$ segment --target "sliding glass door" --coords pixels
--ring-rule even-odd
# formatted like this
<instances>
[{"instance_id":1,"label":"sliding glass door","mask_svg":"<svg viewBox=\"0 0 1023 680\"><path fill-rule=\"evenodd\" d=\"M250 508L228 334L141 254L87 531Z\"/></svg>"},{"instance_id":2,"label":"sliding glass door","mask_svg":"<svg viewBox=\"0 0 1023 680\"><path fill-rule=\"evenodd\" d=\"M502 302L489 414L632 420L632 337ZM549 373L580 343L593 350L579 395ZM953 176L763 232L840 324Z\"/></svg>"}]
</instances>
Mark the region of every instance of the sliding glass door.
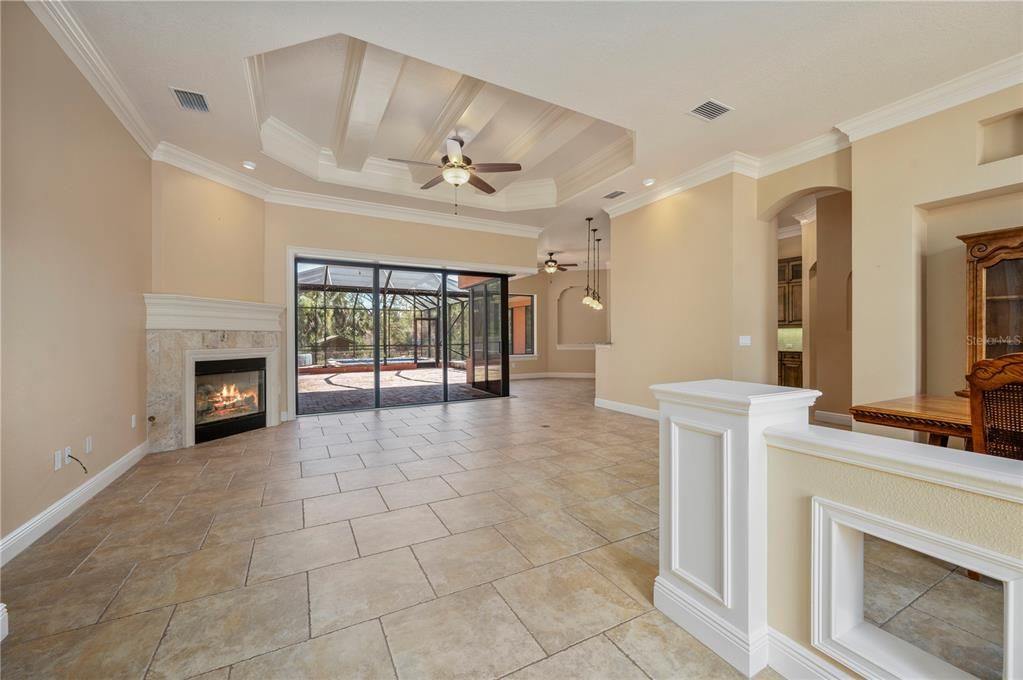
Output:
<instances>
[{"instance_id":1,"label":"sliding glass door","mask_svg":"<svg viewBox=\"0 0 1023 680\"><path fill-rule=\"evenodd\" d=\"M296 312L296 390L299 415L382 407L391 407L508 395L507 325L507 277L501 275L447 272L422 268L371 265L299 259L295 266Z\"/></svg>"}]
</instances>

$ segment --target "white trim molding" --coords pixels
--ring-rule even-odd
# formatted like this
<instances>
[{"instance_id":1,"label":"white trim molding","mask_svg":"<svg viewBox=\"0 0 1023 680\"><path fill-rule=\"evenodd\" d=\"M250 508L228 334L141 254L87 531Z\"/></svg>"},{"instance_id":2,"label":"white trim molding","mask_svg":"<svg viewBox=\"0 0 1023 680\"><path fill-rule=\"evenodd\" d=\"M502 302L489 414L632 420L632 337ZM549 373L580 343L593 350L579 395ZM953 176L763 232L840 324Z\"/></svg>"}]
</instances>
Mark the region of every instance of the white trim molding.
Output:
<instances>
[{"instance_id":1,"label":"white trim molding","mask_svg":"<svg viewBox=\"0 0 1023 680\"><path fill-rule=\"evenodd\" d=\"M196 362L249 358L266 358L264 391L266 402L265 411L266 427L273 427L279 425L281 421L279 417L280 371L279 361L280 351L276 346L271 348L245 348L189 349L184 352L183 371L184 388L182 394L182 410L185 420L182 434L185 448L195 446L195 366Z\"/></svg>"},{"instance_id":2,"label":"white trim molding","mask_svg":"<svg viewBox=\"0 0 1023 680\"><path fill-rule=\"evenodd\" d=\"M1019 84L1023 83L1023 52L897 101L839 123L835 126L847 135L852 142L902 125Z\"/></svg>"},{"instance_id":3,"label":"white trim molding","mask_svg":"<svg viewBox=\"0 0 1023 680\"><path fill-rule=\"evenodd\" d=\"M0 641L2 641L7 635L9 631L9 624L6 604L0 603Z\"/></svg>"},{"instance_id":4,"label":"white trim molding","mask_svg":"<svg viewBox=\"0 0 1023 680\"><path fill-rule=\"evenodd\" d=\"M1023 461L993 456L979 456L974 453L891 438L818 426L785 425L768 428L764 434L768 446L942 485L1023 504Z\"/></svg>"},{"instance_id":5,"label":"white trim molding","mask_svg":"<svg viewBox=\"0 0 1023 680\"><path fill-rule=\"evenodd\" d=\"M515 237L536 239L544 231L542 227L493 220L346 198L342 197L277 188L167 142L162 142L153 150L152 158L261 199L268 203L336 212L458 229L495 233ZM530 273L536 273L535 266Z\"/></svg>"},{"instance_id":6,"label":"white trim molding","mask_svg":"<svg viewBox=\"0 0 1023 680\"><path fill-rule=\"evenodd\" d=\"M14 530L0 540L0 564L5 564L24 550L128 470L144 457L148 451L147 439L96 474L24 524Z\"/></svg>"},{"instance_id":7,"label":"white trim molding","mask_svg":"<svg viewBox=\"0 0 1023 680\"><path fill-rule=\"evenodd\" d=\"M281 316L284 306L244 301L193 297L181 295L144 293L147 313L146 330L182 330L281 331Z\"/></svg>"},{"instance_id":8,"label":"white trim molding","mask_svg":"<svg viewBox=\"0 0 1023 680\"><path fill-rule=\"evenodd\" d=\"M108 107L148 156L156 146L154 136L137 108L131 100L121 82L72 11L72 3L59 0L48 0L26 4L89 82Z\"/></svg>"},{"instance_id":9,"label":"white trim molding","mask_svg":"<svg viewBox=\"0 0 1023 680\"><path fill-rule=\"evenodd\" d=\"M974 677L910 643L904 641L864 619L863 608L864 589L863 538L865 533L983 574L1002 582L1004 602L1003 678L1020 678L1023 649L1023 560L912 526L896 520L814 496L811 503L812 513L811 641L814 647L866 678L931 678L966 679Z\"/></svg>"},{"instance_id":10,"label":"white trim molding","mask_svg":"<svg viewBox=\"0 0 1023 680\"><path fill-rule=\"evenodd\" d=\"M733 173L753 178L758 177L760 160L755 157L736 151L708 162L670 180L660 187L604 208L611 218L617 217L663 199Z\"/></svg>"},{"instance_id":11,"label":"white trim molding","mask_svg":"<svg viewBox=\"0 0 1023 680\"><path fill-rule=\"evenodd\" d=\"M842 150L850 146L849 138L841 131L836 129L803 142L764 157L760 161L758 172L758 177L764 177Z\"/></svg>"},{"instance_id":12,"label":"white trim molding","mask_svg":"<svg viewBox=\"0 0 1023 680\"><path fill-rule=\"evenodd\" d=\"M811 679L818 680L851 680L853 677L837 666L828 662L820 656L773 628L768 631L769 649L769 666L783 677L795 680Z\"/></svg>"},{"instance_id":13,"label":"white trim molding","mask_svg":"<svg viewBox=\"0 0 1023 680\"><path fill-rule=\"evenodd\" d=\"M660 417L657 409L650 408L622 402L599 398L594 398L594 405L596 407L619 412L652 420L656 420Z\"/></svg>"},{"instance_id":14,"label":"white trim molding","mask_svg":"<svg viewBox=\"0 0 1023 680\"><path fill-rule=\"evenodd\" d=\"M784 227L779 227L777 231L777 236L778 240L795 237L801 237L802 231L802 224L797 224Z\"/></svg>"}]
</instances>

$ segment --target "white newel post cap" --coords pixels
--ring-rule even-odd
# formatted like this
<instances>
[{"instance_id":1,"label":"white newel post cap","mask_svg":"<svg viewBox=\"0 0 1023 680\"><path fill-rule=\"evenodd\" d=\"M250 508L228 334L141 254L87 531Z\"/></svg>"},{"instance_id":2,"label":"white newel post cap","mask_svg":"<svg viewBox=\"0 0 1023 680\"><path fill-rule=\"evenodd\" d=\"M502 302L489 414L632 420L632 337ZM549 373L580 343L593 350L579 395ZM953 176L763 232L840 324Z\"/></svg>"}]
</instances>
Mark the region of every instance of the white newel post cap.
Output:
<instances>
[{"instance_id":1,"label":"white newel post cap","mask_svg":"<svg viewBox=\"0 0 1023 680\"><path fill-rule=\"evenodd\" d=\"M703 408L735 414L762 414L811 406L822 393L818 390L770 385L721 379L704 380L652 385L650 389L659 401Z\"/></svg>"}]
</instances>

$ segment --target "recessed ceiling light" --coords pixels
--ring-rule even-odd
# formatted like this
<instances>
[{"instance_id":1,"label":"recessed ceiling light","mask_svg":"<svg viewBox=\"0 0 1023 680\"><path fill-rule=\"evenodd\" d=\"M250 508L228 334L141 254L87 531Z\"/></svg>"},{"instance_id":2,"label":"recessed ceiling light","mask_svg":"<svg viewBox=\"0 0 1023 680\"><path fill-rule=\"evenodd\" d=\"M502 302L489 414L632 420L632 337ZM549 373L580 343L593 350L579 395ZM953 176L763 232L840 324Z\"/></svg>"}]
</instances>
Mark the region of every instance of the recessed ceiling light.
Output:
<instances>
[{"instance_id":1,"label":"recessed ceiling light","mask_svg":"<svg viewBox=\"0 0 1023 680\"><path fill-rule=\"evenodd\" d=\"M656 180L653 178L647 178L642 181L642 183L645 187L649 187L653 185L654 185Z\"/></svg>"},{"instance_id":2,"label":"recessed ceiling light","mask_svg":"<svg viewBox=\"0 0 1023 680\"><path fill-rule=\"evenodd\" d=\"M242 167L246 169L251 171L256 169L256 163L252 161L247 160L242 162Z\"/></svg>"}]
</instances>

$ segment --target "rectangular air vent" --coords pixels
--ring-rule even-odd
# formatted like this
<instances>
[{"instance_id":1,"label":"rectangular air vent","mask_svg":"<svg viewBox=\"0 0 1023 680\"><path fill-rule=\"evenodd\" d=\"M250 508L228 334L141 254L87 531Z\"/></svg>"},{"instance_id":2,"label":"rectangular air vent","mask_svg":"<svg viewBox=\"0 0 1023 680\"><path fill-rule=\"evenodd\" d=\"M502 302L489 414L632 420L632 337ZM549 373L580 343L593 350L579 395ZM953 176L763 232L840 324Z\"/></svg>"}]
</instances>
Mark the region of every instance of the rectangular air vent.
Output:
<instances>
[{"instance_id":1,"label":"rectangular air vent","mask_svg":"<svg viewBox=\"0 0 1023 680\"><path fill-rule=\"evenodd\" d=\"M207 100L203 94L175 88L171 88L179 104L183 109L201 112L209 112Z\"/></svg>"},{"instance_id":2,"label":"rectangular air vent","mask_svg":"<svg viewBox=\"0 0 1023 680\"><path fill-rule=\"evenodd\" d=\"M625 194L626 192L620 190L616 190L611 192L603 197L605 199L614 199L619 197Z\"/></svg>"},{"instance_id":3,"label":"rectangular air vent","mask_svg":"<svg viewBox=\"0 0 1023 680\"><path fill-rule=\"evenodd\" d=\"M708 100L691 110L689 114L705 120L711 121L734 109L716 100Z\"/></svg>"}]
</instances>

